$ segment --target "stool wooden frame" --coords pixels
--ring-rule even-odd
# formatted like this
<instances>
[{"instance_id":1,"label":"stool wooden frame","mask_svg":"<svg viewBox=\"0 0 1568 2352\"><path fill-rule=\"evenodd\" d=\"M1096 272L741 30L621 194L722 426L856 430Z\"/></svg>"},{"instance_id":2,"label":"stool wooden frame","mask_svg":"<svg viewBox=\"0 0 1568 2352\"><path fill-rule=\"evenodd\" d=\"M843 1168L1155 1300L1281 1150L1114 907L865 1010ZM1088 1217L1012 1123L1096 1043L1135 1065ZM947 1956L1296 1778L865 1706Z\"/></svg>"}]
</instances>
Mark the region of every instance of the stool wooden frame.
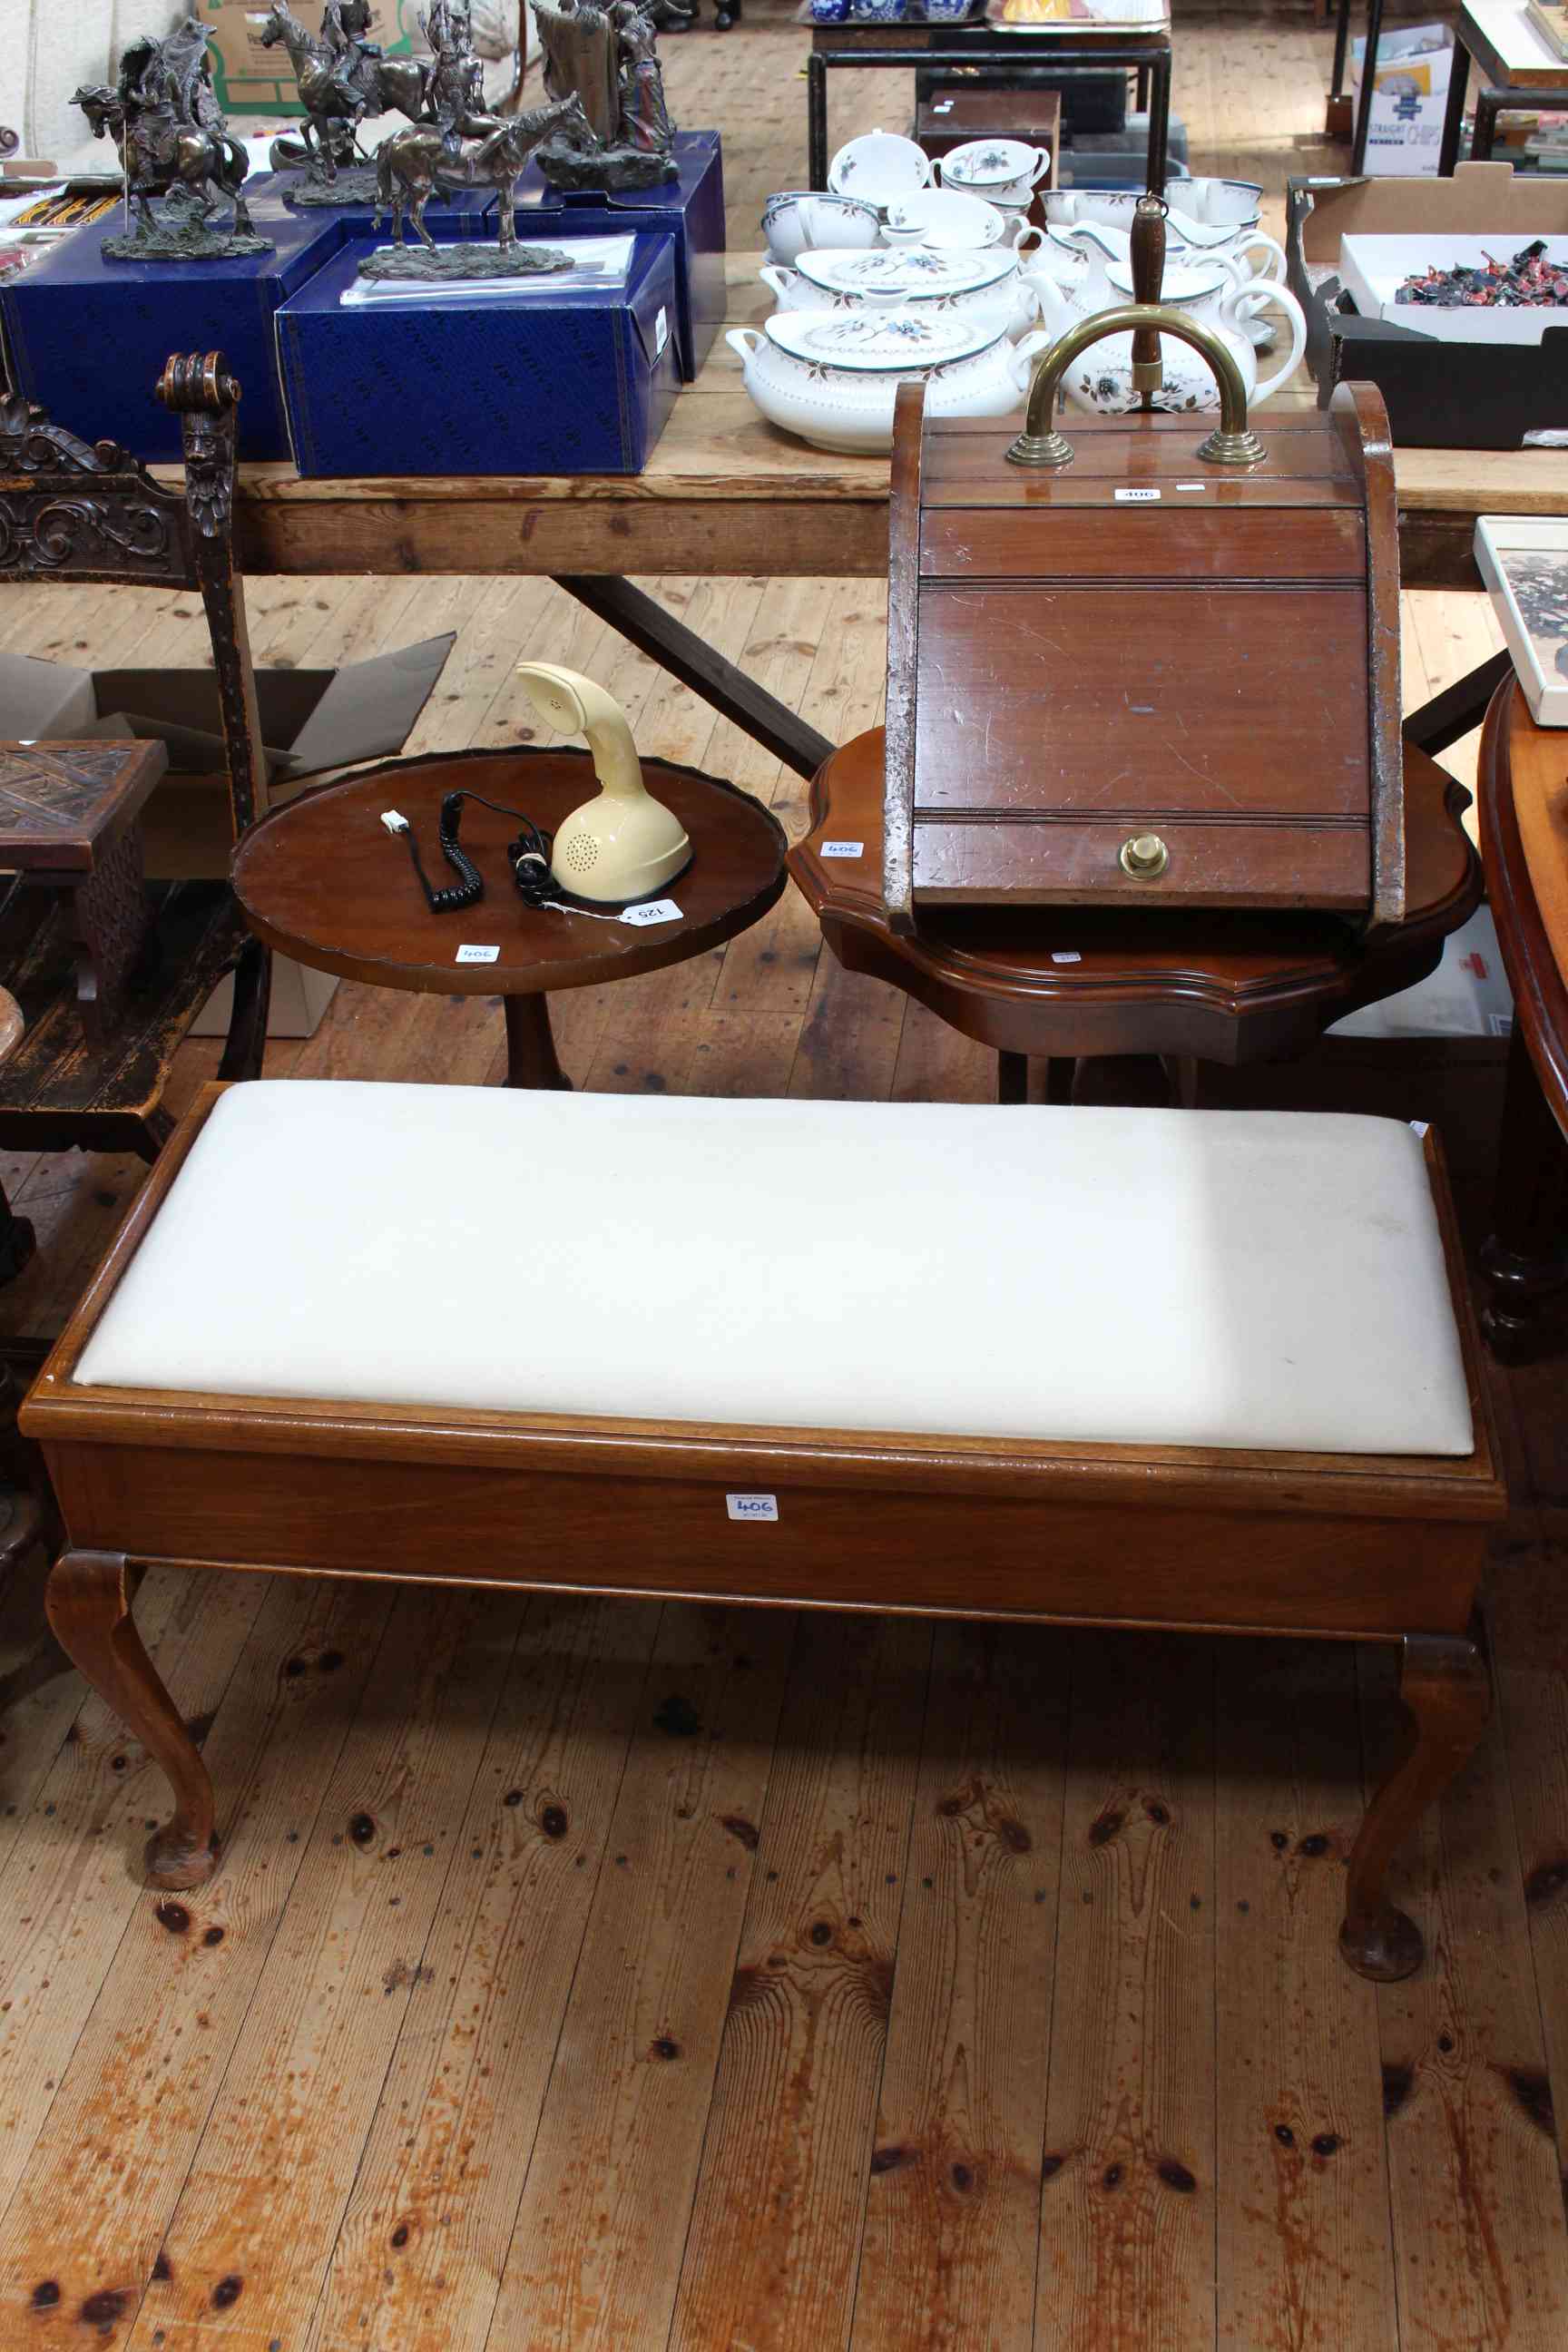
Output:
<instances>
[{"instance_id":1,"label":"stool wooden frame","mask_svg":"<svg viewBox=\"0 0 1568 2352\"><path fill-rule=\"evenodd\" d=\"M151 1883L181 1889L205 1882L217 1862L214 1791L204 1763L144 1651L131 1615L130 1562L1094 1624L1369 1639L1403 1644L1401 1695L1416 1729L1409 1753L1373 1798L1350 1859L1342 1948L1352 1968L1379 1980L1409 1975L1423 1958L1418 1928L1387 1900L1386 1872L1398 1843L1472 1751L1488 1717L1489 1681L1468 1629L1489 1528L1505 1508L1451 1211L1436 1150L1427 1147L1475 1412L1476 1451L1466 1459L1294 1454L713 1425L72 1385L73 1370L219 1094L209 1085L175 1134L29 1396L21 1426L43 1448L68 1534L47 1593L51 1624L76 1665L166 1769L175 1811L147 1849ZM736 1490L777 1496L775 1523L731 1519L725 1496Z\"/></svg>"}]
</instances>

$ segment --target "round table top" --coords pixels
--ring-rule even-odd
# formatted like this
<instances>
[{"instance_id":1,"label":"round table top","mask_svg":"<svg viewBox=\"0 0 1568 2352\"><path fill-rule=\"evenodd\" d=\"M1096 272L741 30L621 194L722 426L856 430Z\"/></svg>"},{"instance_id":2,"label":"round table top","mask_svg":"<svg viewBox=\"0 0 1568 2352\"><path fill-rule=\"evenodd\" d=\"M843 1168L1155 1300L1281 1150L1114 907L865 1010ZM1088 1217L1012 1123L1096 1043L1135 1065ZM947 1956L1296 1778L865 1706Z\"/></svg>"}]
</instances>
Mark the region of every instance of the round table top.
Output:
<instances>
[{"instance_id":1,"label":"round table top","mask_svg":"<svg viewBox=\"0 0 1568 2352\"><path fill-rule=\"evenodd\" d=\"M390 762L286 803L249 832L235 855L233 886L248 926L266 944L310 967L384 986L446 994L521 994L561 990L647 973L693 957L744 930L775 903L784 887L785 835L763 804L723 781L652 758L642 761L646 787L679 816L692 843L691 864L661 892L680 907L681 919L645 929L522 904L503 855L518 824L470 801L461 811L460 842L486 878L485 897L457 914L430 912L405 844L380 824L381 812L395 807L413 826L426 869L437 889L458 879L437 846L437 818L443 795L460 787L522 811L550 832L597 789L591 754L582 751L511 749ZM498 946L496 961L456 962L464 945Z\"/></svg>"}]
</instances>

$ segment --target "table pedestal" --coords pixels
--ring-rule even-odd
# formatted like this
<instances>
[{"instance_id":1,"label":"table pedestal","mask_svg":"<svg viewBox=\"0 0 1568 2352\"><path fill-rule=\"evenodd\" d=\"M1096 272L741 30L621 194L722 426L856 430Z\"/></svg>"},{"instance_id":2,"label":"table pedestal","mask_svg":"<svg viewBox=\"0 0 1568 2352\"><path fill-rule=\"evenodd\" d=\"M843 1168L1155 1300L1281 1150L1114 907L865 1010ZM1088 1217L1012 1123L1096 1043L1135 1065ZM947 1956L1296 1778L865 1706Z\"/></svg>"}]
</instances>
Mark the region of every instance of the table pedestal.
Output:
<instances>
[{"instance_id":1,"label":"table pedestal","mask_svg":"<svg viewBox=\"0 0 1568 2352\"><path fill-rule=\"evenodd\" d=\"M508 995L503 1001L508 1050L508 1067L504 1084L511 1087L571 1091L573 1084L559 1064L551 1024L547 994Z\"/></svg>"}]
</instances>

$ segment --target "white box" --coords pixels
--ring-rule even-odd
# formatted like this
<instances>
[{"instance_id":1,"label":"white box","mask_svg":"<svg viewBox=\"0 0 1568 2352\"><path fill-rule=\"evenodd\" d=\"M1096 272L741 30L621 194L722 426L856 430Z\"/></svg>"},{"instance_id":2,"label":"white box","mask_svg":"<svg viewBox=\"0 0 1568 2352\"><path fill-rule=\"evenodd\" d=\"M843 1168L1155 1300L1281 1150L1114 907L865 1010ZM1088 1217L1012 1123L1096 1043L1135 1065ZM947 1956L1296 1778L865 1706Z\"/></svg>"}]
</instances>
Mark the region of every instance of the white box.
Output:
<instances>
[{"instance_id":1,"label":"white box","mask_svg":"<svg viewBox=\"0 0 1568 2352\"><path fill-rule=\"evenodd\" d=\"M1451 307L1397 301L1397 292L1406 280L1429 269L1484 267L1489 257L1506 264L1532 237L1425 233L1346 236L1342 242L1340 276L1360 313L1443 341L1538 346L1546 329L1568 326L1568 305ZM1549 260L1568 270L1568 235L1542 236Z\"/></svg>"},{"instance_id":2,"label":"white box","mask_svg":"<svg viewBox=\"0 0 1568 2352\"><path fill-rule=\"evenodd\" d=\"M1447 26L1428 25L1385 33L1379 44L1364 165L1368 174L1436 176L1453 58L1454 35ZM1352 88L1358 98L1367 44L1360 38L1352 47Z\"/></svg>"},{"instance_id":3,"label":"white box","mask_svg":"<svg viewBox=\"0 0 1568 2352\"><path fill-rule=\"evenodd\" d=\"M1481 516L1478 520L1474 546L1477 563L1490 594L1531 714L1540 726L1568 727L1568 520L1544 517Z\"/></svg>"}]
</instances>

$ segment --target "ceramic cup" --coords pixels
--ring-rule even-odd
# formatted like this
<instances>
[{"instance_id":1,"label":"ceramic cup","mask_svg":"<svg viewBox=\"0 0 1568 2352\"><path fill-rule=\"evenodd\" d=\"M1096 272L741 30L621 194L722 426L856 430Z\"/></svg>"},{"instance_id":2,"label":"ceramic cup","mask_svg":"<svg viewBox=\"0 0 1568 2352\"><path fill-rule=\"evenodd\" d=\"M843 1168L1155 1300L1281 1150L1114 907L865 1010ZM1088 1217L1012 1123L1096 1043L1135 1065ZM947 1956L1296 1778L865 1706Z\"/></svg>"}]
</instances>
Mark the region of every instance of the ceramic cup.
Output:
<instances>
[{"instance_id":1,"label":"ceramic cup","mask_svg":"<svg viewBox=\"0 0 1568 2352\"><path fill-rule=\"evenodd\" d=\"M791 267L803 251L868 247L877 244L879 216L873 205L850 198L822 193L784 190L768 197L761 221L771 260Z\"/></svg>"}]
</instances>

